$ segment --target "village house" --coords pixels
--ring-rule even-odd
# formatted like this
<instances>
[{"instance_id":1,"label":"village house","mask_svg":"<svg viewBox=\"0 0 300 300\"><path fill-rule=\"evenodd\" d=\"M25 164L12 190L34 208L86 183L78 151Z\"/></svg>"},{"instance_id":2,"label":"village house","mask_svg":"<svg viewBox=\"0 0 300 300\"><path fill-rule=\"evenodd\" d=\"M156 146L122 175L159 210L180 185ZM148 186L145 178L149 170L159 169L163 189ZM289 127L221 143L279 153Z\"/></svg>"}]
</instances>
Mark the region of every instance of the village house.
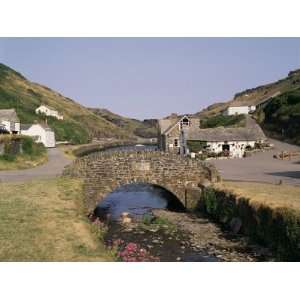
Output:
<instances>
[{"instance_id":1,"label":"village house","mask_svg":"<svg viewBox=\"0 0 300 300\"><path fill-rule=\"evenodd\" d=\"M15 134L19 134L20 132L20 121L16 113L15 109L1 109L0 112L0 131L3 133Z\"/></svg>"},{"instance_id":2,"label":"village house","mask_svg":"<svg viewBox=\"0 0 300 300\"><path fill-rule=\"evenodd\" d=\"M38 124L21 124L21 134L24 135L32 137L36 143L43 143L45 147L50 148L55 147L56 143L55 138L55 134L53 130L46 125Z\"/></svg>"},{"instance_id":3,"label":"village house","mask_svg":"<svg viewBox=\"0 0 300 300\"><path fill-rule=\"evenodd\" d=\"M158 146L161 151L180 153L180 134L183 129L188 130L192 128L199 128L200 124L199 118L191 117L187 116L187 115L180 117L176 115L168 118L160 119L158 122Z\"/></svg>"},{"instance_id":4,"label":"village house","mask_svg":"<svg viewBox=\"0 0 300 300\"><path fill-rule=\"evenodd\" d=\"M247 114L252 113L256 110L256 106L254 105L244 105L242 106L229 106L223 113L223 115L228 116L234 115Z\"/></svg>"},{"instance_id":5,"label":"village house","mask_svg":"<svg viewBox=\"0 0 300 300\"><path fill-rule=\"evenodd\" d=\"M250 114L254 112L258 109L260 108L264 108L272 99L273 98L281 94L281 93L282 92L278 91L273 94L267 97L260 100L258 100L246 103L237 101L234 102L234 105L231 105L228 107L223 111L223 115L227 116L245 114Z\"/></svg>"},{"instance_id":6,"label":"village house","mask_svg":"<svg viewBox=\"0 0 300 300\"><path fill-rule=\"evenodd\" d=\"M41 105L35 110L36 114L44 114L44 115L53 117L59 120L63 120L63 115L60 115L57 110L47 105Z\"/></svg>"},{"instance_id":7,"label":"village house","mask_svg":"<svg viewBox=\"0 0 300 300\"><path fill-rule=\"evenodd\" d=\"M245 151L249 148L254 148L256 143L262 143L267 140L259 125L256 124L248 127L231 128L217 127L219 128L197 129L193 128L192 130L182 130L180 138L181 140L181 144L180 153L184 155L192 153L202 153L203 151L217 155L223 153L224 156L240 158L244 156Z\"/></svg>"}]
</instances>

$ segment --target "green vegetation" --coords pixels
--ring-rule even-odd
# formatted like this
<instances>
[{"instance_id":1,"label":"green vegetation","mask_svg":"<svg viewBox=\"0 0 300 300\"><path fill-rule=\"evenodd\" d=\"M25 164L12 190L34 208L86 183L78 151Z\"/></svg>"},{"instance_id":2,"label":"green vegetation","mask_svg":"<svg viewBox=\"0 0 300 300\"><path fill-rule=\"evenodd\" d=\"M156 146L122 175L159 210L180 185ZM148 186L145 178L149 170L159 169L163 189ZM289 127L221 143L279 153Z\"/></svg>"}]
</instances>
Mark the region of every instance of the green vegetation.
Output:
<instances>
[{"instance_id":1,"label":"green vegetation","mask_svg":"<svg viewBox=\"0 0 300 300\"><path fill-rule=\"evenodd\" d=\"M300 88L291 92L286 93L272 99L266 106L263 110L263 112L257 112L257 115L259 115L263 126L269 133L275 137L300 145Z\"/></svg>"},{"instance_id":2,"label":"green vegetation","mask_svg":"<svg viewBox=\"0 0 300 300\"><path fill-rule=\"evenodd\" d=\"M97 115L100 116L110 122L132 134L143 138L156 138L157 136L157 120L153 119L150 119L142 121L135 119L127 118L116 114L109 111L110 110L102 109L91 109L93 108L89 109Z\"/></svg>"},{"instance_id":3,"label":"green vegetation","mask_svg":"<svg viewBox=\"0 0 300 300\"><path fill-rule=\"evenodd\" d=\"M300 69L293 71L289 72L288 76L275 82L250 89L245 90L235 95L233 100L226 103L216 103L208 107L197 114L200 118L210 117L219 114L230 105L234 106L239 105L255 105L262 100L270 98L277 94L281 94L294 91L295 89L300 88Z\"/></svg>"},{"instance_id":4,"label":"green vegetation","mask_svg":"<svg viewBox=\"0 0 300 300\"><path fill-rule=\"evenodd\" d=\"M299 198L300 188L291 186L277 186L268 184L264 184L235 182L226 182L204 190L199 207L215 220L230 226L229 225L234 218L239 218L242 223L241 231L253 239L271 248L278 260L291 261L299 261L300 257L300 200ZM281 195L285 195L284 199Z\"/></svg>"},{"instance_id":5,"label":"green vegetation","mask_svg":"<svg viewBox=\"0 0 300 300\"><path fill-rule=\"evenodd\" d=\"M0 137L0 146L1 144L4 150L2 156L0 153L0 170L24 169L34 167L41 164L45 163L47 160L47 153L46 149L42 144L38 144L33 141L30 137L17 135L4 135Z\"/></svg>"},{"instance_id":6,"label":"green vegetation","mask_svg":"<svg viewBox=\"0 0 300 300\"><path fill-rule=\"evenodd\" d=\"M204 150L207 145L207 142L200 141L196 141L188 140L187 142L187 146L190 151L191 152L198 153L200 151Z\"/></svg>"},{"instance_id":7,"label":"green vegetation","mask_svg":"<svg viewBox=\"0 0 300 300\"><path fill-rule=\"evenodd\" d=\"M83 184L79 179L59 178L43 181L35 181L28 183L0 183L1 194L0 195L0 235L1 239L0 256L0 261L111 261L112 257L107 253L101 239L102 234L99 230L99 226L94 226L88 220L84 213L83 200Z\"/></svg>"},{"instance_id":8,"label":"green vegetation","mask_svg":"<svg viewBox=\"0 0 300 300\"><path fill-rule=\"evenodd\" d=\"M245 115L239 115L225 116L221 114L216 116L215 116L201 120L201 128L208 128L221 127L219 126L226 127L241 127L245 126L246 119L245 121Z\"/></svg>"},{"instance_id":9,"label":"green vegetation","mask_svg":"<svg viewBox=\"0 0 300 300\"><path fill-rule=\"evenodd\" d=\"M132 134L101 117L96 115L88 109L84 107L72 100L46 87L29 81L20 74L0 63L0 109L7 109L12 108L16 109L17 114L20 119L21 123L34 123L35 121L42 123L46 123L46 116L35 114L35 109L42 104L50 105L64 115L64 120L58 120L47 116L48 125L56 132L56 140L66 140L74 144L81 144L90 142L94 138L127 138L132 136Z\"/></svg>"}]
</instances>

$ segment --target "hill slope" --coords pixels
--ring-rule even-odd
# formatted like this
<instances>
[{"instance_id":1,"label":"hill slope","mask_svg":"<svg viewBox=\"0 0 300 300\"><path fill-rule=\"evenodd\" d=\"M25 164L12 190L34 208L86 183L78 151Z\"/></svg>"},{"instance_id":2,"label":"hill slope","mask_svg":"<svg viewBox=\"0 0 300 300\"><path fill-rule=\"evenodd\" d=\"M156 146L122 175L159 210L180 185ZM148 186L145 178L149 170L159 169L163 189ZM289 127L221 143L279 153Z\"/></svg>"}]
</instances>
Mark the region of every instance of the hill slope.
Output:
<instances>
[{"instance_id":1,"label":"hill slope","mask_svg":"<svg viewBox=\"0 0 300 300\"><path fill-rule=\"evenodd\" d=\"M226 109L230 105L234 106L243 105L254 105L265 99L266 99L300 88L300 69L293 71L289 72L288 76L285 78L269 84L263 85L240 92L234 95L233 99L227 102L216 103L210 106L195 114L201 117L208 117L218 115L222 110Z\"/></svg>"},{"instance_id":2,"label":"hill slope","mask_svg":"<svg viewBox=\"0 0 300 300\"><path fill-rule=\"evenodd\" d=\"M155 138L157 135L157 131L156 127L157 121L156 119L150 119L142 121L136 119L128 118L121 116L117 114L113 113L106 109L94 108L90 108L90 111L112 123L128 132L129 132L133 135L139 136L145 138Z\"/></svg>"},{"instance_id":3,"label":"hill slope","mask_svg":"<svg viewBox=\"0 0 300 300\"><path fill-rule=\"evenodd\" d=\"M255 113L258 121L259 121L263 128L270 136L300 145L300 87L298 89L284 93L278 96L273 98L265 107Z\"/></svg>"},{"instance_id":4,"label":"hill slope","mask_svg":"<svg viewBox=\"0 0 300 300\"><path fill-rule=\"evenodd\" d=\"M28 81L24 76L3 64L0 64L0 109L11 108L15 108L22 123L45 122L45 117L41 116L35 114L35 110L40 104L45 104L53 107L64 115L64 120L60 121L50 117L47 118L49 126L55 131L57 140L68 140L73 143L77 144L90 142L94 138L118 138L123 139L134 138L133 134L128 132L98 115L96 115L91 111L73 100L62 95L42 85Z\"/></svg>"},{"instance_id":5,"label":"hill slope","mask_svg":"<svg viewBox=\"0 0 300 300\"><path fill-rule=\"evenodd\" d=\"M219 124L224 117L227 122L230 117L226 117L221 116L221 112L229 106L250 105L255 105L266 99L270 99L267 104L259 109L254 113L254 117L266 132L266 134L272 137L300 145L300 69L289 72L287 77L270 84L259 86L255 88L246 90L235 95L233 99L227 102L216 103L197 113L195 115L200 118L202 124Z\"/></svg>"}]
</instances>

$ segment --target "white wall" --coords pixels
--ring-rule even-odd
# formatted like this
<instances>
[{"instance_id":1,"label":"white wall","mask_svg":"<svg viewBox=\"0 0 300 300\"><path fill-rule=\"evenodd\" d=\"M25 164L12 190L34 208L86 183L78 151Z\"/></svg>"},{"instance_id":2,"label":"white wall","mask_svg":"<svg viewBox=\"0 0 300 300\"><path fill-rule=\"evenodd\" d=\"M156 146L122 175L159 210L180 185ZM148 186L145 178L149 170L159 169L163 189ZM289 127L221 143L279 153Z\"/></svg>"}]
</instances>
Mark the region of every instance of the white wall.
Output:
<instances>
[{"instance_id":1,"label":"white wall","mask_svg":"<svg viewBox=\"0 0 300 300\"><path fill-rule=\"evenodd\" d=\"M234 106L230 106L232 107L228 107L224 113L224 115L234 115L245 114L249 114L249 112L251 112L255 111L256 107L254 106L240 106L236 107Z\"/></svg>"},{"instance_id":2,"label":"white wall","mask_svg":"<svg viewBox=\"0 0 300 300\"><path fill-rule=\"evenodd\" d=\"M38 113L42 113L48 116L52 116L58 119L62 120L63 118L64 117L57 112L57 111L50 109L48 107L41 105L43 106L41 106L35 110L37 114Z\"/></svg>"},{"instance_id":3,"label":"white wall","mask_svg":"<svg viewBox=\"0 0 300 300\"><path fill-rule=\"evenodd\" d=\"M256 141L228 141L226 144L230 146L230 156L233 157L243 157L245 150L247 146L254 147ZM225 145L225 142L209 142L208 141L207 146L209 146L208 150L215 153L219 153L223 151L222 148L223 145Z\"/></svg>"},{"instance_id":4,"label":"white wall","mask_svg":"<svg viewBox=\"0 0 300 300\"><path fill-rule=\"evenodd\" d=\"M21 134L33 137L36 137L36 142L39 143L43 143L45 147L51 148L49 147L55 147L55 135L53 131L49 131L44 129L43 127L38 124L34 124L27 130L23 130L22 129Z\"/></svg>"},{"instance_id":5,"label":"white wall","mask_svg":"<svg viewBox=\"0 0 300 300\"><path fill-rule=\"evenodd\" d=\"M9 121L2 121L1 124L3 124L5 126L6 130L10 131L8 132L17 131L19 134L20 132L20 123L16 123Z\"/></svg>"}]
</instances>

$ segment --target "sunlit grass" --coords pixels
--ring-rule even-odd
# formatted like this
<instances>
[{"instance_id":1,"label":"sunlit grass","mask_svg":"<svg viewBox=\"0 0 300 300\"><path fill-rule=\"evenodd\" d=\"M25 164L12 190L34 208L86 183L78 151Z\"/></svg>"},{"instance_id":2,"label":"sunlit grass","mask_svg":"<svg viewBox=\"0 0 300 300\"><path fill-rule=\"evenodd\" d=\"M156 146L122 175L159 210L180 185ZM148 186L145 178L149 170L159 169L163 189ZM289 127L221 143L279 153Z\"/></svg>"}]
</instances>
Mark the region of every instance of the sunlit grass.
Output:
<instances>
[{"instance_id":1,"label":"sunlit grass","mask_svg":"<svg viewBox=\"0 0 300 300\"><path fill-rule=\"evenodd\" d=\"M0 184L0 261L104 261L111 260L99 238L99 231L90 224L84 213L82 198L82 181L73 179L59 178L46 181L36 181L29 183L18 183Z\"/></svg>"}]
</instances>

